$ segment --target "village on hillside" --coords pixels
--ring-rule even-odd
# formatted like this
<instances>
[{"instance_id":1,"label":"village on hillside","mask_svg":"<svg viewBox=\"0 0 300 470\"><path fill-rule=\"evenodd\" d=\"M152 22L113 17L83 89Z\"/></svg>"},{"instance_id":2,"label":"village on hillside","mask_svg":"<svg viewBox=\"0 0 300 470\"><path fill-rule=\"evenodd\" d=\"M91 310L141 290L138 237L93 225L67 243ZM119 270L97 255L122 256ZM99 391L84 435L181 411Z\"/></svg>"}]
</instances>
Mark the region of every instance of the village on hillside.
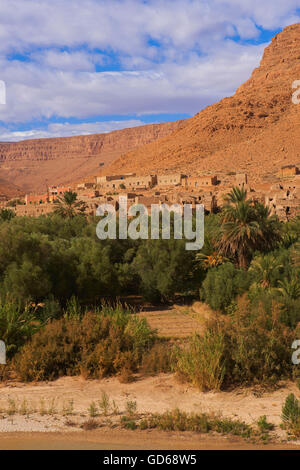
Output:
<instances>
[{"instance_id":1,"label":"village on hillside","mask_svg":"<svg viewBox=\"0 0 300 470\"><path fill-rule=\"evenodd\" d=\"M256 201L263 203L270 209L271 213L277 215L280 220L286 221L298 214L300 210L300 169L295 165L286 165L279 170L274 181L266 183L251 182L246 173L238 173L232 172L223 177L215 175L197 176L188 176L180 173L168 174L155 174L140 176L133 173L118 175L95 176L87 181L67 186L48 186L46 192L41 194L26 194L24 199L16 199L13 208L17 216L36 216L48 214L54 211L57 200L67 191L76 191L79 200L85 202L85 214L90 215L96 215L97 207L101 204L106 203L111 204L118 210L120 194L126 198L128 207L134 204L144 204L149 210L152 204L190 204L194 207L198 204L203 204L206 214L219 212L223 204L223 196L234 186L247 190L247 198ZM3 208L11 203L3 198L0 204Z\"/></svg>"}]
</instances>

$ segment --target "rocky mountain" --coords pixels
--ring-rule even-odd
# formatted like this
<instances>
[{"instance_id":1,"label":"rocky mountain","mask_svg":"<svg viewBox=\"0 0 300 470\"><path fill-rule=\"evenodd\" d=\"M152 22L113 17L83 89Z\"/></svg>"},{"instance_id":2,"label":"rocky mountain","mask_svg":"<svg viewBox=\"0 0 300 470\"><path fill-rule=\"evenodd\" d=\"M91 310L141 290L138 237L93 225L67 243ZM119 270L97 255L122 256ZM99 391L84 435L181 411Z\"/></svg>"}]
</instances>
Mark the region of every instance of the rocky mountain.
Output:
<instances>
[{"instance_id":1,"label":"rocky mountain","mask_svg":"<svg viewBox=\"0 0 300 470\"><path fill-rule=\"evenodd\" d=\"M180 125L180 121L176 122L148 125L101 134L79 136L64 138L56 138L29 140L12 143L0 143L0 177L18 186L25 192L44 191L47 184L51 185L60 184L67 184L97 173L103 168L117 158L123 153L139 147L169 134Z\"/></svg>"},{"instance_id":2,"label":"rocky mountain","mask_svg":"<svg viewBox=\"0 0 300 470\"><path fill-rule=\"evenodd\" d=\"M20 197L24 196L24 193L20 188L13 184L7 181L2 178L0 178L0 202L7 199Z\"/></svg>"},{"instance_id":3,"label":"rocky mountain","mask_svg":"<svg viewBox=\"0 0 300 470\"><path fill-rule=\"evenodd\" d=\"M179 171L192 174L203 174L216 173L222 176L233 171L246 172L256 181L272 179L279 168L285 164L300 164L300 105L292 104L292 83L296 80L300 80L300 23L288 27L274 37L270 45L266 48L259 67L253 71L251 78L238 89L234 95L208 107L193 117L183 122L169 135L123 155L108 168L108 172L114 173L143 170L143 173L168 171L170 172Z\"/></svg>"}]
</instances>

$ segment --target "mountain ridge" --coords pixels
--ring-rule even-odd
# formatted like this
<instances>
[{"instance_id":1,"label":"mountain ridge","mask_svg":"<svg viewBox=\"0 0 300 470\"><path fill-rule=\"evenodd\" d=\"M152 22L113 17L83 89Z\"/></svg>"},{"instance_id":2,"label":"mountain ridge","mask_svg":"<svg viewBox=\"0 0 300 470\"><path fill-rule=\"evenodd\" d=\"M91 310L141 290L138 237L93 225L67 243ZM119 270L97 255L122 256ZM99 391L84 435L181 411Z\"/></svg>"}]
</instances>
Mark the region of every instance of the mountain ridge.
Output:
<instances>
[{"instance_id":1,"label":"mountain ridge","mask_svg":"<svg viewBox=\"0 0 300 470\"><path fill-rule=\"evenodd\" d=\"M107 133L78 136L27 140L18 142L0 142L0 176L9 182L14 183L26 192L36 192L45 190L45 185L68 184L91 175L100 171L102 162L106 165L123 153L152 141L162 136L167 135L183 121L175 121L170 123L152 124L114 131Z\"/></svg>"},{"instance_id":2,"label":"mountain ridge","mask_svg":"<svg viewBox=\"0 0 300 470\"><path fill-rule=\"evenodd\" d=\"M259 67L254 70L250 78L238 88L233 96L225 98L201 111L186 121L185 125L174 130L170 135L125 154L111 164L105 171L112 173L129 172L141 167L145 174L151 172L159 173L167 168L169 172L178 171L193 174L205 174L214 173L225 174L231 171L243 171L249 173L254 181L271 178L275 170L286 164L298 164L300 160L300 138L297 131L300 121L299 116L300 108L292 103L292 83L300 77L300 22L286 28L275 36L265 50Z\"/></svg>"}]
</instances>

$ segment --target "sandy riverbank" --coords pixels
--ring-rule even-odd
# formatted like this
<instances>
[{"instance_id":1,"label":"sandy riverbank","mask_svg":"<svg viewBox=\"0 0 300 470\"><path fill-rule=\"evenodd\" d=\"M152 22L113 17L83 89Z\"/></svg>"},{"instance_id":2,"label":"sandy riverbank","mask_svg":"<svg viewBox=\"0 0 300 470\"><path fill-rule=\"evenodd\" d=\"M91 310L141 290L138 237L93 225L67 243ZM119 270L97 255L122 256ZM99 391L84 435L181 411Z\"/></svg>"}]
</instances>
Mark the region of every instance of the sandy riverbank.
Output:
<instances>
[{"instance_id":1,"label":"sandy riverbank","mask_svg":"<svg viewBox=\"0 0 300 470\"><path fill-rule=\"evenodd\" d=\"M160 412L177 408L189 412L202 413L200 412L212 413L241 420L249 424L255 424L260 416L266 415L268 421L276 426L274 435L278 449L286 439L286 433L279 427L281 420L281 409L286 397L291 392L298 396L300 392L294 384L289 383L274 391L264 392L258 389L238 389L227 392L213 392L203 393L188 385L178 383L173 374L161 374L155 377L139 378L131 384L122 384L115 378L99 380L85 380L80 377L65 377L52 382L26 384L12 381L0 386L0 418L1 448L10 448L15 445L20 446L49 445L65 447L66 446L101 446L98 448L118 448L132 446L142 448L178 448L229 448L236 446L241 449L250 445L238 439L210 435L200 436L194 433L172 433L172 440L167 433L155 431L127 431L119 427L111 429L120 419L120 415L125 413L127 401L135 401L137 405L137 412L141 414ZM80 427L89 417L88 409L92 402L98 403L104 390L118 410L117 415L107 417L101 424L101 428L93 431L85 431ZM9 414L8 410L14 407L19 411ZM287 445L294 448L299 442Z\"/></svg>"}]
</instances>

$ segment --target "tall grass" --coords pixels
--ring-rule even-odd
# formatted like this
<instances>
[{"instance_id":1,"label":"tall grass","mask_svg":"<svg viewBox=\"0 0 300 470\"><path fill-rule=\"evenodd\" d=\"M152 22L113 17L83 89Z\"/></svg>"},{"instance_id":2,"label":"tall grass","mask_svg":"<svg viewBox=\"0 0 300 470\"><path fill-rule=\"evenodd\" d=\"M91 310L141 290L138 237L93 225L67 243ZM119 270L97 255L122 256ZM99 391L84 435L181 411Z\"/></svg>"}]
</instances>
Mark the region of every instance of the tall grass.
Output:
<instances>
[{"instance_id":1,"label":"tall grass","mask_svg":"<svg viewBox=\"0 0 300 470\"><path fill-rule=\"evenodd\" d=\"M275 385L280 379L292 378L295 371L291 359L291 347L293 340L298 338L299 332L282 324L280 320L281 312L279 306L274 303L268 308L261 304L255 306L243 295L238 301L230 316L211 320L207 326L203 336L194 335L184 348L178 349L174 367L179 376L188 381L202 390L218 390L223 387L235 385L243 385L262 384Z\"/></svg>"},{"instance_id":2,"label":"tall grass","mask_svg":"<svg viewBox=\"0 0 300 470\"><path fill-rule=\"evenodd\" d=\"M224 335L221 330L217 331L208 328L203 337L197 334L193 336L187 347L182 350L178 349L175 369L179 375L186 379L202 390L220 390L224 379L225 369L223 355L225 347L224 339Z\"/></svg>"}]
</instances>

